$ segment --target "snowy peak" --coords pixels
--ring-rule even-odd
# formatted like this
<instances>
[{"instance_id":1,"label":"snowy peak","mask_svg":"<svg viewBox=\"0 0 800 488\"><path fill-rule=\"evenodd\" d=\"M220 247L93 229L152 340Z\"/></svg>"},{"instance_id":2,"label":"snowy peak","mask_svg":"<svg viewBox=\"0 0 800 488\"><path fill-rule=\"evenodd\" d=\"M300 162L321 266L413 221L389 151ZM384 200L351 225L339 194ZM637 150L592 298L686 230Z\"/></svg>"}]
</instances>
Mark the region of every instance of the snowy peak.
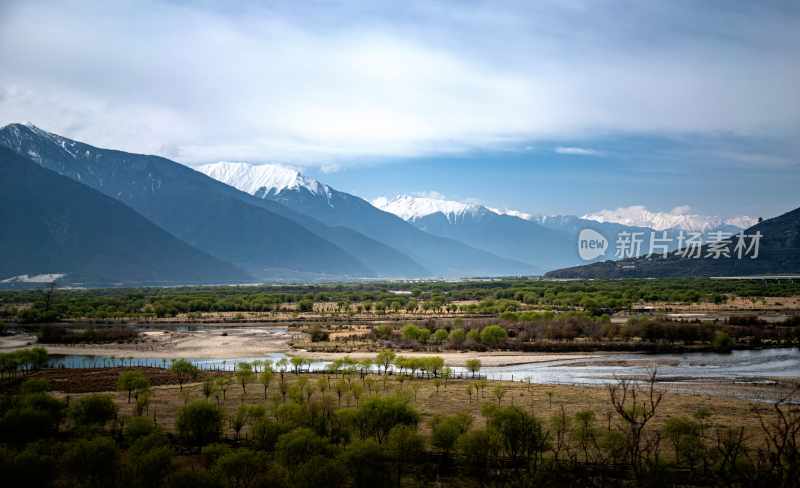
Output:
<instances>
[{"instance_id":1,"label":"snowy peak","mask_svg":"<svg viewBox=\"0 0 800 488\"><path fill-rule=\"evenodd\" d=\"M509 209L500 209L496 208L488 207L489 210L499 215L504 215L518 218L529 221L533 221L535 218L532 214L525 212L517 210Z\"/></svg>"},{"instance_id":2,"label":"snowy peak","mask_svg":"<svg viewBox=\"0 0 800 488\"><path fill-rule=\"evenodd\" d=\"M306 177L296 170L285 166L274 164L268 164L256 165L243 162L220 162L197 167L196 169L210 177L247 193L258 196L275 195L285 190L291 190L304 189L315 195L330 198L331 188L311 178Z\"/></svg>"},{"instance_id":3,"label":"snowy peak","mask_svg":"<svg viewBox=\"0 0 800 488\"><path fill-rule=\"evenodd\" d=\"M680 229L688 231L704 232L718 228L724 225L730 225L741 228L747 228L757 223L757 219L747 216L738 216L726 219L716 216L708 216L692 213L690 207L686 206L677 207L668 212L653 212L642 206L623 207L612 210L604 210L584 215L583 218L603 223L607 222L639 227L647 227L656 230Z\"/></svg>"},{"instance_id":4,"label":"snowy peak","mask_svg":"<svg viewBox=\"0 0 800 488\"><path fill-rule=\"evenodd\" d=\"M491 211L480 205L449 200L439 197L427 197L403 195L399 195L390 200L384 197L377 198L371 202L376 207L382 210L396 215L404 220L411 221L440 212L451 222L466 215L476 215Z\"/></svg>"}]
</instances>

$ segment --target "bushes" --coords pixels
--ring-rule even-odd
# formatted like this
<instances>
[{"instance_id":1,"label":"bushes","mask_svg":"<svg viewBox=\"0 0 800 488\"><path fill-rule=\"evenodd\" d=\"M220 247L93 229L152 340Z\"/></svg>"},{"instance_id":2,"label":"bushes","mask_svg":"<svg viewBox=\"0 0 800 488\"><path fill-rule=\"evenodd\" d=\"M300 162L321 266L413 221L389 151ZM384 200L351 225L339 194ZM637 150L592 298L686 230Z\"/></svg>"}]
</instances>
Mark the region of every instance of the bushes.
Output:
<instances>
[{"instance_id":1,"label":"bushes","mask_svg":"<svg viewBox=\"0 0 800 488\"><path fill-rule=\"evenodd\" d=\"M208 444L219 439L222 427L222 412L218 406L210 402L203 400L197 400L180 409L177 416L176 423L176 427L178 434L183 441L191 445L200 446Z\"/></svg>"},{"instance_id":2,"label":"bushes","mask_svg":"<svg viewBox=\"0 0 800 488\"><path fill-rule=\"evenodd\" d=\"M65 406L63 402L43 394L36 394L17 399L11 408L0 416L0 439L12 443L24 443L53 436L57 433L62 419Z\"/></svg>"},{"instance_id":3,"label":"bushes","mask_svg":"<svg viewBox=\"0 0 800 488\"><path fill-rule=\"evenodd\" d=\"M472 423L472 416L463 413L446 416L438 416L434 417L431 423L431 445L448 455L455 446L456 442L461 435L467 432Z\"/></svg>"},{"instance_id":4,"label":"bushes","mask_svg":"<svg viewBox=\"0 0 800 488\"><path fill-rule=\"evenodd\" d=\"M326 457L332 455L332 448L330 444L327 440L320 437L309 428L301 427L279 437L276 447L276 458L284 465L290 467L296 467L307 460L317 456Z\"/></svg>"},{"instance_id":5,"label":"bushes","mask_svg":"<svg viewBox=\"0 0 800 488\"><path fill-rule=\"evenodd\" d=\"M721 331L717 331L714 336L712 342L712 346L716 351L723 352L730 352L733 348L735 344L735 340L732 338L725 332Z\"/></svg>"},{"instance_id":6,"label":"bushes","mask_svg":"<svg viewBox=\"0 0 800 488\"><path fill-rule=\"evenodd\" d=\"M490 347L496 347L504 343L508 336L507 332L501 327L497 325L490 325L483 328L480 333L480 341L484 344Z\"/></svg>"},{"instance_id":7,"label":"bushes","mask_svg":"<svg viewBox=\"0 0 800 488\"><path fill-rule=\"evenodd\" d=\"M68 473L77 481L86 486L100 488L113 486L118 475L120 456L119 450L113 440L108 437L99 437L92 439L80 439L70 444L64 454L64 465Z\"/></svg>"},{"instance_id":8,"label":"bushes","mask_svg":"<svg viewBox=\"0 0 800 488\"><path fill-rule=\"evenodd\" d=\"M380 443L384 442L393 428L400 425L415 426L419 423L419 415L414 408L410 406L408 400L395 396L386 396L388 397L372 398L364 402L357 410L352 419L354 426L362 439L373 437Z\"/></svg>"},{"instance_id":9,"label":"bushes","mask_svg":"<svg viewBox=\"0 0 800 488\"><path fill-rule=\"evenodd\" d=\"M109 395L93 394L78 399L71 408L69 414L74 423L79 427L92 428L102 428L108 422L116 418L117 414L117 408L112 399Z\"/></svg>"}]
</instances>

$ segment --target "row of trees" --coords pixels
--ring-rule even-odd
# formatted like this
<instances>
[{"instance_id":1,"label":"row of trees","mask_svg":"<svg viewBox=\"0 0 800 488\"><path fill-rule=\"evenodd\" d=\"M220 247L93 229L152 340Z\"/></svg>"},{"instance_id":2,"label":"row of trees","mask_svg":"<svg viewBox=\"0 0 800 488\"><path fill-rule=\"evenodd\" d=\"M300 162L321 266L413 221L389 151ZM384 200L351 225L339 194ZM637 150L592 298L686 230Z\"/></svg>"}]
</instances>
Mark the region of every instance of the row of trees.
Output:
<instances>
[{"instance_id":1,"label":"row of trees","mask_svg":"<svg viewBox=\"0 0 800 488\"><path fill-rule=\"evenodd\" d=\"M46 349L38 347L11 352L5 353L0 353L0 380L12 379L21 374L24 374L46 367L48 363L48 355Z\"/></svg>"},{"instance_id":2,"label":"row of trees","mask_svg":"<svg viewBox=\"0 0 800 488\"><path fill-rule=\"evenodd\" d=\"M241 287L153 289L63 290L54 293L46 290L0 292L0 317L25 321L49 321L59 318L103 318L157 316L172 316L181 313L218 312L275 312L285 304L292 304L302 310L311 311L316 303L334 304L332 310L343 314L358 311L379 313L404 310L425 311L456 311L455 302L469 300L481 302L462 310L483 313L499 313L518 310L524 307L567 309L584 309L596 314L625 309L642 302L672 302L676 303L723 302L730 296L757 297L795 296L800 292L800 282L796 280L715 280L696 278L692 279L631 280L563 282L525 279L510 279L487 281L408 283L369 283L272 287ZM410 293L401 296L398 291Z\"/></svg>"},{"instance_id":3,"label":"row of trees","mask_svg":"<svg viewBox=\"0 0 800 488\"><path fill-rule=\"evenodd\" d=\"M471 349L475 350L504 348L515 349L525 348L527 344L535 343L570 342L580 339L597 343L607 342L616 344L623 342L644 344L702 345L729 348L735 343L756 345L769 343L778 344L800 344L800 322L794 317L783 322L769 323L764 321L736 319L730 322L722 321L690 321L672 320L662 317L632 317L624 323L612 322L608 316L593 316L585 312L508 312L500 315L500 319L473 318L448 320L444 319L433 319L417 324L407 324L400 327L386 324L374 327L365 338L399 347L429 349Z\"/></svg>"}]
</instances>

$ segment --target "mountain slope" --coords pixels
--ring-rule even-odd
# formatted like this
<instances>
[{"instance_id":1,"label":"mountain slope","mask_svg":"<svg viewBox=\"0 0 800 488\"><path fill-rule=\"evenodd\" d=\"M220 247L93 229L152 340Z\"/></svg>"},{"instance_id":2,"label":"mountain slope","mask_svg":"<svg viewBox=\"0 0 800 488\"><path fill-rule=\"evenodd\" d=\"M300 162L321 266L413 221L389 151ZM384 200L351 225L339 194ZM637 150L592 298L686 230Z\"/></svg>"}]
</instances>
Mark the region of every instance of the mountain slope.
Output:
<instances>
[{"instance_id":1,"label":"mountain slope","mask_svg":"<svg viewBox=\"0 0 800 488\"><path fill-rule=\"evenodd\" d=\"M30 158L42 166L87 185L128 205L164 229L193 246L239 266L260 280L297 275L373 276L373 272L354 256L294 221L263 208L259 200L179 164L164 158L98 148L49 133L32 126L13 124L0 129L0 144Z\"/></svg>"},{"instance_id":2,"label":"mountain slope","mask_svg":"<svg viewBox=\"0 0 800 488\"><path fill-rule=\"evenodd\" d=\"M747 256L740 260L735 257L736 238L725 241L725 248L732 257L715 259L707 256L711 250L708 246L704 246L701 253L703 257L698 259L680 257L677 253L672 253L665 259L660 257L628 259L616 262L608 261L554 271L545 276L552 278L613 278L636 277L715 276L740 276L786 274L800 273L800 208L779 216L762 222L744 231L745 236L753 235L760 231L762 237L759 243L759 253L757 259L751 259ZM748 238L745 242L750 246L751 242Z\"/></svg>"},{"instance_id":3,"label":"mountain slope","mask_svg":"<svg viewBox=\"0 0 800 488\"><path fill-rule=\"evenodd\" d=\"M197 169L234 187L251 192L267 202L276 202L295 211L331 225L349 228L398 250L407 255L436 275L449 277L489 275L523 275L538 273L538 268L521 261L500 257L492 253L472 247L456 240L430 234L419 229L393 214L380 210L361 198L337 190L302 175L294 170L266 165L250 165L243 163L218 163L201 167Z\"/></svg>"},{"instance_id":4,"label":"mountain slope","mask_svg":"<svg viewBox=\"0 0 800 488\"><path fill-rule=\"evenodd\" d=\"M381 200L374 202L380 207L403 218L422 230L432 234L457 240L477 248L531 264L541 269L553 269L577 263L578 257L573 241L567 233L547 228L536 223L515 216L499 214L483 206L434 198L421 197L399 196L392 200Z\"/></svg>"},{"instance_id":5,"label":"mountain slope","mask_svg":"<svg viewBox=\"0 0 800 488\"><path fill-rule=\"evenodd\" d=\"M125 205L90 188L43 168L7 149L0 147L0 219L3 223L0 233L0 281L24 274L34 275L52 273L67 274L63 281L71 283L109 284L118 282L158 284L242 282L252 280L247 274L231 265L195 249L161 229Z\"/></svg>"}]
</instances>

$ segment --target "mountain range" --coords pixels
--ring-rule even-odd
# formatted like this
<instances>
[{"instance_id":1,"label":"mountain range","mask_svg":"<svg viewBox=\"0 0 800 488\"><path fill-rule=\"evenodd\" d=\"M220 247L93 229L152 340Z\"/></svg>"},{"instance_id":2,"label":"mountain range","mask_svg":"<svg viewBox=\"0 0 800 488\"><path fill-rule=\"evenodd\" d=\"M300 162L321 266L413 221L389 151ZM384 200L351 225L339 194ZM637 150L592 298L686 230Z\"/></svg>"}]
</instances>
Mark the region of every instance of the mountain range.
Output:
<instances>
[{"instance_id":1,"label":"mountain range","mask_svg":"<svg viewBox=\"0 0 800 488\"><path fill-rule=\"evenodd\" d=\"M293 169L272 165L252 165L245 163L216 163L197 167L198 170L220 181L263 200L280 204L284 207L334 226L349 228L404 253L429 271L429 276L457 277L462 276L530 275L539 273L540 269L533 265L516 260L509 256L501 257L488 250L477 248L461 241L424 232L397 216L377 208L362 198L337 190L305 176Z\"/></svg>"},{"instance_id":2,"label":"mountain range","mask_svg":"<svg viewBox=\"0 0 800 488\"><path fill-rule=\"evenodd\" d=\"M373 278L454 278L476 276L534 275L565 268L578 270L578 236L582 229L594 229L612 242L629 233L639 233L644 239L639 257L647 252L651 235L674 237L685 230L738 232L753 220L748 217L729 220L694 215L686 207L659 213L635 206L581 216L542 216L438 198L414 196L376 199L372 202L336 189L282 165L255 165L238 162L221 162L192 168L162 157L100 148L43 130L30 124L11 124L0 129L8 227L0 240L0 254L15 257L0 268L0 282L38 280L42 276L66 274L68 283L217 283L288 280L298 281ZM602 264L613 257L613 245L593 261Z\"/></svg>"},{"instance_id":3,"label":"mountain range","mask_svg":"<svg viewBox=\"0 0 800 488\"><path fill-rule=\"evenodd\" d=\"M605 261L553 271L546 274L547 278L566 279L590 279L643 278L699 276L717 276L721 277L765 275L796 274L800 273L800 207L777 217L763 221L741 232L745 246L741 252L741 256L736 252L739 238L735 235L722 241L718 244L707 244L701 247L698 259L688 252L689 257L676 251L664 258L660 256L641 257L614 261ZM756 235L760 236L756 245L753 241Z\"/></svg>"}]
</instances>

